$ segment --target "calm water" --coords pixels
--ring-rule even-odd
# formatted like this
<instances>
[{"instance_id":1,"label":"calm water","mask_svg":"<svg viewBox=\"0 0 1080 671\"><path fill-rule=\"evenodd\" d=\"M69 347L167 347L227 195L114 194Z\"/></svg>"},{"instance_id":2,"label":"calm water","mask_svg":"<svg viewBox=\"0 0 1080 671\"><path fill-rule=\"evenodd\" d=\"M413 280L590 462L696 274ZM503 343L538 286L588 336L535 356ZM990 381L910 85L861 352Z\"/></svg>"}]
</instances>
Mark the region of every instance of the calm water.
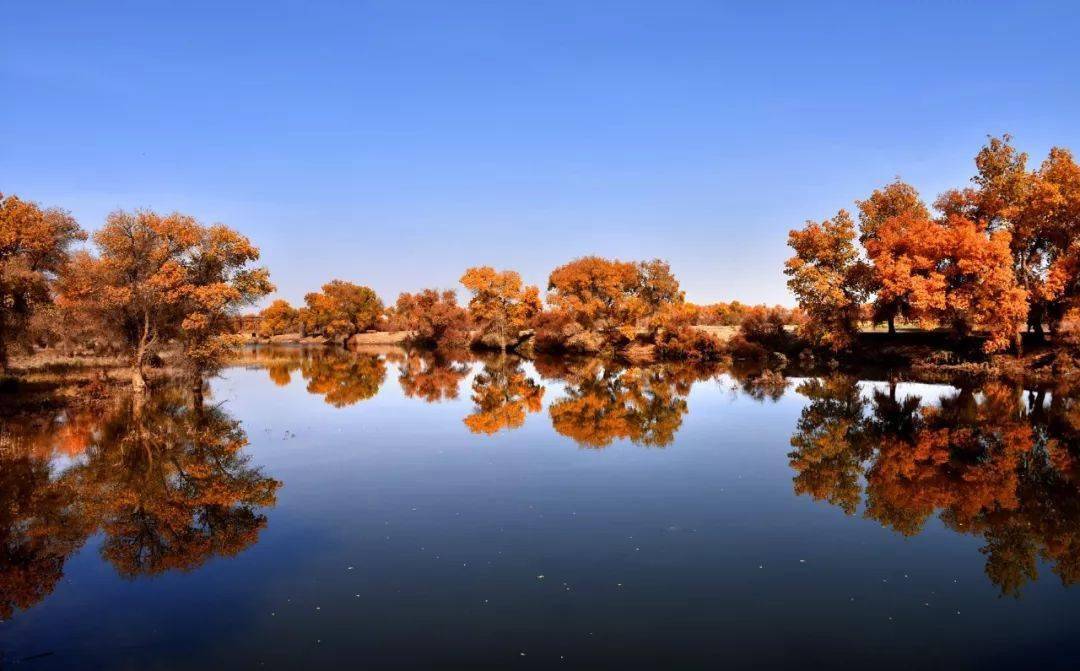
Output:
<instances>
[{"instance_id":1,"label":"calm water","mask_svg":"<svg viewBox=\"0 0 1080 671\"><path fill-rule=\"evenodd\" d=\"M538 668L845 668L1006 668L1038 663L1044 668L1075 668L1080 658L1080 509L1080 402L996 384L969 388L864 381L841 375L802 379L750 378L685 366L620 369L597 364L503 359L450 363L427 357L263 349L215 381L200 411L182 391L163 390L137 409L122 401L104 412L55 414L4 420L0 469L0 644L4 666L24 668L319 668L346 663L355 668L509 667Z\"/></svg>"}]
</instances>

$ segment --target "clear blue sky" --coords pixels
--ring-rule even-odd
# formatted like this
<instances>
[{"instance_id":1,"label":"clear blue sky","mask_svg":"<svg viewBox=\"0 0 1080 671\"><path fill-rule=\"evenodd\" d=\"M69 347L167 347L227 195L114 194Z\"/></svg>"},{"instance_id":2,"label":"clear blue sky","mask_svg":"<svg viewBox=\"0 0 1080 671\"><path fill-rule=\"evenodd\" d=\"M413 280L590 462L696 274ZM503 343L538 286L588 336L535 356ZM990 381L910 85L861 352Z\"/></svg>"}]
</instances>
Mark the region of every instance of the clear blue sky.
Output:
<instances>
[{"instance_id":1,"label":"clear blue sky","mask_svg":"<svg viewBox=\"0 0 1080 671\"><path fill-rule=\"evenodd\" d=\"M930 197L970 178L972 157L989 133L1011 132L1037 162L1054 143L1080 150L1080 3L757 2L419 1L294 2L34 2L6 3L0 51L0 190L69 209L90 230L115 208L181 210L207 222L222 221L249 235L261 248L282 296L294 301L334 276L370 285L387 299L426 286L454 287L465 266L483 264L518 269L528 281L543 284L551 267L583 254L669 260L692 300L790 301L781 272L787 229L833 213L899 174Z\"/></svg>"}]
</instances>

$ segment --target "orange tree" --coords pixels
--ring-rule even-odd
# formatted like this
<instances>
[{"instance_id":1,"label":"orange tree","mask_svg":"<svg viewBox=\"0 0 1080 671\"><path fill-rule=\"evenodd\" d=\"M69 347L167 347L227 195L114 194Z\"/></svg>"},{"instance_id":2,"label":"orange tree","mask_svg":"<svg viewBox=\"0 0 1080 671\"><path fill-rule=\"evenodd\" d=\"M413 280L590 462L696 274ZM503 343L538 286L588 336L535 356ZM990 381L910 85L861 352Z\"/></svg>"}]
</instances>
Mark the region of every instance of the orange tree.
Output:
<instances>
[{"instance_id":1,"label":"orange tree","mask_svg":"<svg viewBox=\"0 0 1080 671\"><path fill-rule=\"evenodd\" d=\"M97 257L86 252L76 255L59 285L63 305L77 313L83 319L94 322L120 342L129 354L133 387L137 392L145 389L144 367L147 360L163 343L177 335L184 318L184 301L189 290L181 256L199 244L201 228L193 218L175 213L164 217L150 211L125 212L117 210L108 216L104 226L94 234L93 240L98 249Z\"/></svg>"},{"instance_id":2,"label":"orange tree","mask_svg":"<svg viewBox=\"0 0 1080 671\"><path fill-rule=\"evenodd\" d=\"M298 326L299 312L283 299L277 299L269 306L259 313L258 333L265 338L290 332Z\"/></svg>"},{"instance_id":3,"label":"orange tree","mask_svg":"<svg viewBox=\"0 0 1080 671\"><path fill-rule=\"evenodd\" d=\"M55 208L45 209L12 195L5 197L0 193L0 375L7 371L9 346L26 340L30 318L36 309L52 302L51 283L68 262L70 246L76 241L85 239L86 235L67 212Z\"/></svg>"},{"instance_id":4,"label":"orange tree","mask_svg":"<svg viewBox=\"0 0 1080 671\"><path fill-rule=\"evenodd\" d=\"M92 236L99 254L80 253L71 262L58 285L63 306L114 336L126 349L130 355L133 388L138 391L145 389L144 365L150 356L171 338L180 342L183 363L195 379L216 366L235 343L231 336L233 321L240 307L248 304L272 290L266 269L249 267L249 263L258 259L258 250L244 237L222 225L203 227L192 217L175 213L163 217L151 211L117 212L108 215L105 225Z\"/></svg>"},{"instance_id":5,"label":"orange tree","mask_svg":"<svg viewBox=\"0 0 1080 671\"><path fill-rule=\"evenodd\" d=\"M1016 274L1017 285L1028 293L1028 325L1041 335L1044 323L1055 329L1080 292L1080 276L1076 272L1080 265L1075 260L1076 250L1073 244L1080 222L1080 170L1069 151L1055 146L1037 171L1027 169L1027 154L1018 151L1012 146L1010 136L992 137L976 156L977 175L972 179L973 187L945 192L936 205L947 215L959 215L974 222L992 233L1008 231L1012 271Z\"/></svg>"},{"instance_id":6,"label":"orange tree","mask_svg":"<svg viewBox=\"0 0 1080 671\"><path fill-rule=\"evenodd\" d=\"M378 322L383 312L383 304L374 291L367 287L340 280L334 280L322 286L322 291L309 293L305 297L306 308L301 311L301 319L307 333L320 334L332 339L346 341L353 335L373 328Z\"/></svg>"},{"instance_id":7,"label":"orange tree","mask_svg":"<svg viewBox=\"0 0 1080 671\"><path fill-rule=\"evenodd\" d=\"M989 352L1002 350L1014 342L1019 352L1020 341L1019 332L1026 319L1028 310L1028 292L1019 286L1010 262L1010 233L1003 229L988 235L982 225L957 215L951 215L944 220L945 240L949 256L946 269L946 281L947 285L946 310L947 319L961 332L976 329L988 332L983 349Z\"/></svg>"},{"instance_id":8,"label":"orange tree","mask_svg":"<svg viewBox=\"0 0 1080 671\"><path fill-rule=\"evenodd\" d=\"M591 256L574 260L553 270L549 276L548 293L548 302L556 310L565 312L584 329L611 336L623 329L632 338L638 320L645 312L645 302L639 299L639 287L643 284L637 264Z\"/></svg>"},{"instance_id":9,"label":"orange tree","mask_svg":"<svg viewBox=\"0 0 1080 671\"><path fill-rule=\"evenodd\" d=\"M915 189L898 180L882 189L874 191L868 199L858 202L860 224L860 240L873 267L870 289L875 293L874 320L887 322L890 333L895 333L895 320L899 315L909 320L924 320L936 310L944 309L944 278L939 271L941 234Z\"/></svg>"},{"instance_id":10,"label":"orange tree","mask_svg":"<svg viewBox=\"0 0 1080 671\"><path fill-rule=\"evenodd\" d=\"M807 318L803 330L816 343L839 351L851 344L857 331L861 305L868 295L870 283L870 269L860 258L855 243L854 224L846 211L841 210L834 218L818 223L809 221L804 229L790 231L788 243L796 254L786 262L784 272L789 278L787 284L796 297Z\"/></svg>"},{"instance_id":11,"label":"orange tree","mask_svg":"<svg viewBox=\"0 0 1080 671\"><path fill-rule=\"evenodd\" d=\"M242 338L233 332L232 326L242 307L251 305L274 289L266 269L249 265L259 259L259 250L245 237L223 225L218 224L208 227L200 227L198 241L182 258L184 281L183 322L179 325L184 365L192 379L199 385L204 375L214 372L239 345Z\"/></svg>"},{"instance_id":12,"label":"orange tree","mask_svg":"<svg viewBox=\"0 0 1080 671\"><path fill-rule=\"evenodd\" d=\"M534 316L538 314L542 307L537 287L524 285L519 274L513 271L499 271L487 266L468 268L459 281L473 294L468 305L471 318L481 331L481 342L505 350L515 343L520 333Z\"/></svg>"},{"instance_id":13,"label":"orange tree","mask_svg":"<svg viewBox=\"0 0 1080 671\"><path fill-rule=\"evenodd\" d=\"M416 294L406 293L400 294L395 307L395 314L407 329L413 332L413 339L422 344L446 349L467 345L469 326L469 316L467 311L457 303L456 294L452 291L438 291L434 289L426 289Z\"/></svg>"}]
</instances>

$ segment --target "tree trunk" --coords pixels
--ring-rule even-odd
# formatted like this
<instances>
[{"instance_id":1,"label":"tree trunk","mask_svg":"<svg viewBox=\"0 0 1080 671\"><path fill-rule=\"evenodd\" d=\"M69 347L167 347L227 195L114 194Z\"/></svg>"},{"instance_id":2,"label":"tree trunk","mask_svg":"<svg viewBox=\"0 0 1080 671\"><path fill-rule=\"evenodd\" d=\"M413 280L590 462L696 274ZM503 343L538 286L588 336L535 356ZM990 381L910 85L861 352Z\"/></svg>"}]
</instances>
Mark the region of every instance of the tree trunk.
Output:
<instances>
[{"instance_id":1,"label":"tree trunk","mask_svg":"<svg viewBox=\"0 0 1080 671\"><path fill-rule=\"evenodd\" d=\"M137 395L142 395L146 390L146 380L143 371L143 367L148 349L153 342L155 337L151 335L149 311L144 310L143 321L143 329L133 358L131 375L133 392Z\"/></svg>"},{"instance_id":2,"label":"tree trunk","mask_svg":"<svg viewBox=\"0 0 1080 671\"><path fill-rule=\"evenodd\" d=\"M9 365L8 350L5 333L5 320L4 315L0 315L0 375L6 375L9 371Z\"/></svg>"},{"instance_id":3,"label":"tree trunk","mask_svg":"<svg viewBox=\"0 0 1080 671\"><path fill-rule=\"evenodd\" d=\"M141 395L146 392L146 381L143 373L141 364L136 364L132 366L131 372L132 388L134 393Z\"/></svg>"},{"instance_id":4,"label":"tree trunk","mask_svg":"<svg viewBox=\"0 0 1080 671\"><path fill-rule=\"evenodd\" d=\"M1016 357L1018 358L1022 356L1023 352L1022 334L1018 331L1015 335L1014 339L1015 353Z\"/></svg>"},{"instance_id":5,"label":"tree trunk","mask_svg":"<svg viewBox=\"0 0 1080 671\"><path fill-rule=\"evenodd\" d=\"M1046 312L1045 308L1040 304L1035 303L1029 308L1029 314L1027 319L1029 330L1034 332L1039 341L1043 341L1045 338L1043 323Z\"/></svg>"},{"instance_id":6,"label":"tree trunk","mask_svg":"<svg viewBox=\"0 0 1080 671\"><path fill-rule=\"evenodd\" d=\"M895 326L895 316L890 315L887 320L888 326L888 333L891 335L895 335L896 331Z\"/></svg>"}]
</instances>

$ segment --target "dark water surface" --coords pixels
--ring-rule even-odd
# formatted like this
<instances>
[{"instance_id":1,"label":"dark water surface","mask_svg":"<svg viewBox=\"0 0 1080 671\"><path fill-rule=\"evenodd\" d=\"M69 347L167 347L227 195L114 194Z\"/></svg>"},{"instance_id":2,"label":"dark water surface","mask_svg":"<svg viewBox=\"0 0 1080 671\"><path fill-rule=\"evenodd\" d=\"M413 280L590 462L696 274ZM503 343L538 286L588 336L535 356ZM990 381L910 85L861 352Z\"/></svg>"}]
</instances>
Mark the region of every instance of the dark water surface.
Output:
<instances>
[{"instance_id":1,"label":"dark water surface","mask_svg":"<svg viewBox=\"0 0 1080 671\"><path fill-rule=\"evenodd\" d=\"M0 489L0 645L4 667L21 668L518 668L1024 668L1078 668L1080 659L1080 465L1080 402L995 383L971 388L865 381L842 375L813 378L747 377L687 366L620 369L595 362L519 361L508 357L453 364L428 357L264 349L213 382L201 411L183 391L161 390L139 408L122 401L104 411L3 420Z\"/></svg>"}]
</instances>

